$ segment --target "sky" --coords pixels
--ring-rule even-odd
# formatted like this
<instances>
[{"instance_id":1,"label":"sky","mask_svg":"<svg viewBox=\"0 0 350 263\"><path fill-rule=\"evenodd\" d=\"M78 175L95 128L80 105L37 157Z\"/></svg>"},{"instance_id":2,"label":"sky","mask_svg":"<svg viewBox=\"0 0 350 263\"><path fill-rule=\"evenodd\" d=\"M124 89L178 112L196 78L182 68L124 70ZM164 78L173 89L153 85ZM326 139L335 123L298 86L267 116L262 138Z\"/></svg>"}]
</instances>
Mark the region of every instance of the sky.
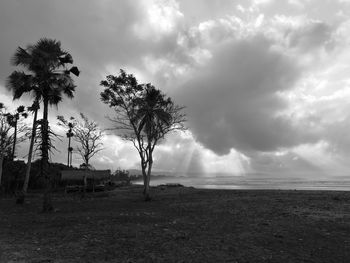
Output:
<instances>
[{"instance_id":1,"label":"sky","mask_svg":"<svg viewBox=\"0 0 350 263\"><path fill-rule=\"evenodd\" d=\"M177 104L186 106L188 131L171 134L156 148L154 169L179 174L189 173L207 175L215 172L232 176L256 173L277 176L300 175L305 177L347 175L350 168L350 52L350 0L236 0L141 0L137 1L119 0L77 0L73 1L21 0L1 0L0 5L0 99L10 110L21 104L30 105L31 98L27 96L19 101L12 101L12 94L5 88L6 79L16 68L10 65L10 59L18 46L25 47L44 37L57 39L73 57L74 63L81 71L81 75L75 79L76 91L74 99L65 98L61 104L50 109L50 126L64 136L65 131L57 126L56 115L78 116L80 111L98 123L103 129L114 127L105 117L114 113L99 100L102 87L98 84L109 74L117 75L121 68L134 75L142 83L151 83L171 97ZM117 133L109 130L103 140L104 149L90 161L97 169L138 169L140 163L137 152L130 143L123 141ZM54 162L66 162L66 138L62 138L62 142L57 142L58 151L51 157ZM27 147L25 143L18 148L18 158L25 157ZM82 161L76 153L73 159L73 165L79 165Z\"/></svg>"}]
</instances>

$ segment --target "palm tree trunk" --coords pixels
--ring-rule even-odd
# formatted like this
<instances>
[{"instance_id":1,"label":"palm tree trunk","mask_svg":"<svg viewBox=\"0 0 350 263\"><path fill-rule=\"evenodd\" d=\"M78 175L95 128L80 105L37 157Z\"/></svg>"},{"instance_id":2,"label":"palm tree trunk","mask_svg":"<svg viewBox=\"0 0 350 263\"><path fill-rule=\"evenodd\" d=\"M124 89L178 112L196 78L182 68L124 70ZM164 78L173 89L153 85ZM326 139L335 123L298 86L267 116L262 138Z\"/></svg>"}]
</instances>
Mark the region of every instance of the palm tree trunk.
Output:
<instances>
[{"instance_id":1,"label":"palm tree trunk","mask_svg":"<svg viewBox=\"0 0 350 263\"><path fill-rule=\"evenodd\" d=\"M72 167L72 162L73 154L73 150L70 150L70 158L69 167Z\"/></svg>"},{"instance_id":2,"label":"palm tree trunk","mask_svg":"<svg viewBox=\"0 0 350 263\"><path fill-rule=\"evenodd\" d=\"M152 156L148 157L150 158L148 162L148 169L146 174L146 171L143 171L144 175L144 197L145 201L149 201L151 200L150 191L150 180L151 174L153 163Z\"/></svg>"},{"instance_id":3,"label":"palm tree trunk","mask_svg":"<svg viewBox=\"0 0 350 263\"><path fill-rule=\"evenodd\" d=\"M70 151L70 166L68 167L72 167L72 151Z\"/></svg>"},{"instance_id":4,"label":"palm tree trunk","mask_svg":"<svg viewBox=\"0 0 350 263\"><path fill-rule=\"evenodd\" d=\"M15 116L15 118L14 135L13 146L11 158L12 162L14 160L15 156L16 141L17 139L17 120Z\"/></svg>"},{"instance_id":5,"label":"palm tree trunk","mask_svg":"<svg viewBox=\"0 0 350 263\"><path fill-rule=\"evenodd\" d=\"M31 168L32 156L34 144L36 133L36 129L37 115L38 109L35 109L33 121L32 132L29 150L28 156L28 160L27 162L25 178L22 191L17 199L16 203L19 204L23 204L25 199L25 196L27 192L29 181Z\"/></svg>"},{"instance_id":6,"label":"palm tree trunk","mask_svg":"<svg viewBox=\"0 0 350 263\"><path fill-rule=\"evenodd\" d=\"M2 176L3 167L4 155L0 153L0 191L1 193L2 186L1 182Z\"/></svg>"},{"instance_id":7,"label":"palm tree trunk","mask_svg":"<svg viewBox=\"0 0 350 263\"><path fill-rule=\"evenodd\" d=\"M68 141L69 141L68 144L68 153L67 162L67 166L70 167L70 151L71 139L69 136Z\"/></svg>"},{"instance_id":8,"label":"palm tree trunk","mask_svg":"<svg viewBox=\"0 0 350 263\"><path fill-rule=\"evenodd\" d=\"M88 172L86 166L84 169L83 184L82 198L85 198L87 190L87 176Z\"/></svg>"},{"instance_id":9,"label":"palm tree trunk","mask_svg":"<svg viewBox=\"0 0 350 263\"><path fill-rule=\"evenodd\" d=\"M147 175L146 168L142 166L143 183L143 193L145 201L146 201L149 196L149 187L147 183Z\"/></svg>"},{"instance_id":10,"label":"palm tree trunk","mask_svg":"<svg viewBox=\"0 0 350 263\"><path fill-rule=\"evenodd\" d=\"M88 173L93 175L92 176L90 179L91 182L92 180L92 191L94 194L95 190L95 180L93 171L91 174L89 167L89 161L88 157L85 157L86 171L90 172ZM84 183L84 188L87 189L87 179Z\"/></svg>"},{"instance_id":11,"label":"palm tree trunk","mask_svg":"<svg viewBox=\"0 0 350 263\"><path fill-rule=\"evenodd\" d=\"M45 189L43 197L43 212L48 212L53 210L51 195L51 180L49 172L49 162L48 158L49 148L49 139L48 118L48 100L47 96L43 96L44 98L43 118L42 129L42 174L44 178L45 182Z\"/></svg>"}]
</instances>

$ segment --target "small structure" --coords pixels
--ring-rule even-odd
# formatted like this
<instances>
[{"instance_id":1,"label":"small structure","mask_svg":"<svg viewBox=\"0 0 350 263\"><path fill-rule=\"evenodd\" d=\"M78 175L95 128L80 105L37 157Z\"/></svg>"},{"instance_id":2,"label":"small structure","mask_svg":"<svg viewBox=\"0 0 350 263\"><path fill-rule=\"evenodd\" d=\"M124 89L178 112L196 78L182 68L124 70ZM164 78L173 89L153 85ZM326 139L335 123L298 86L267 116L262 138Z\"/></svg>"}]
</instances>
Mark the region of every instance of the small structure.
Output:
<instances>
[{"instance_id":1,"label":"small structure","mask_svg":"<svg viewBox=\"0 0 350 263\"><path fill-rule=\"evenodd\" d=\"M61 170L61 180L65 185L65 192L84 190L84 183L86 180L87 190L93 190L91 191L100 190L104 190L104 182L109 180L111 175L110 170L84 170L78 169L80 170Z\"/></svg>"}]
</instances>

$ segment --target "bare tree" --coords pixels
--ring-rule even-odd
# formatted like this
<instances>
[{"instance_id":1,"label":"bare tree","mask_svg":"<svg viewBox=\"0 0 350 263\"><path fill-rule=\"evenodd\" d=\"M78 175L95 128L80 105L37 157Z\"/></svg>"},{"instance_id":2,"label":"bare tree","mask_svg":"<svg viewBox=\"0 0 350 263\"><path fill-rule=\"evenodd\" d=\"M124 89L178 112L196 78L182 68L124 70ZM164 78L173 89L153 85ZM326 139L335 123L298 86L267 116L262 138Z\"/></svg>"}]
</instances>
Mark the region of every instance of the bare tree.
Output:
<instances>
[{"instance_id":1,"label":"bare tree","mask_svg":"<svg viewBox=\"0 0 350 263\"><path fill-rule=\"evenodd\" d=\"M80 113L80 118L81 116L82 121L77 121L76 125L73 131L74 136L73 137L78 144L77 150L81 156L86 167L89 167L89 162L92 157L96 154L102 150L102 145L101 139L102 141L103 134L97 123L93 121L88 119L83 113Z\"/></svg>"},{"instance_id":2,"label":"bare tree","mask_svg":"<svg viewBox=\"0 0 350 263\"><path fill-rule=\"evenodd\" d=\"M73 139L78 143L77 150L81 157L84 163L84 167L89 167L89 162L92 157L103 149L102 146L103 145L101 141L103 136L103 133L98 124L94 121L90 120L82 113L80 113L81 120L77 120L73 118L70 118L70 122L66 121L63 116L57 116L61 123L66 123L70 129L73 134Z\"/></svg>"},{"instance_id":3,"label":"bare tree","mask_svg":"<svg viewBox=\"0 0 350 263\"><path fill-rule=\"evenodd\" d=\"M138 84L136 78L131 74L127 74L122 69L118 76L109 75L99 84L106 89L101 94L101 100L115 110L116 115L112 118L108 117L115 125L114 127L124 139L132 142L140 155L144 186L144 196L146 201L150 200L149 186L153 162L153 152L157 144L170 132L176 130L185 130L184 124L186 120L186 115L182 112L184 108L177 105L170 98L150 84Z\"/></svg>"},{"instance_id":4,"label":"bare tree","mask_svg":"<svg viewBox=\"0 0 350 263\"><path fill-rule=\"evenodd\" d=\"M86 170L90 170L92 167L89 162L92 157L103 149L102 146L103 145L101 141L103 136L103 132L102 131L97 123L93 121L88 119L83 113L80 113L81 120L75 120L74 118L70 118L71 122L66 121L62 116L57 117L61 123L65 123L69 127L75 141L78 143L77 150L83 160L83 164L79 167L82 167ZM87 176L84 176L84 194L87 187ZM93 192L94 190L94 181L93 183ZM67 137L69 138L67 132Z\"/></svg>"}]
</instances>

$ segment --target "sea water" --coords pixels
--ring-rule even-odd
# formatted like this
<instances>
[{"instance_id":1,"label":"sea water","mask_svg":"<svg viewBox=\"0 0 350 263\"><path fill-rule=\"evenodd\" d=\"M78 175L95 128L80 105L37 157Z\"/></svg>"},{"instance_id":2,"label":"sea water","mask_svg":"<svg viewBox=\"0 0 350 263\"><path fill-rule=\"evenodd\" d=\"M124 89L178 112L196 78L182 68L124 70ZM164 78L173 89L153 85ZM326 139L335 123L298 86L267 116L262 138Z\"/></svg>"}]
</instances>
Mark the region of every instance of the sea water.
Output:
<instances>
[{"instance_id":1,"label":"sea water","mask_svg":"<svg viewBox=\"0 0 350 263\"><path fill-rule=\"evenodd\" d=\"M176 176L158 177L156 176L151 179L151 185L154 186L164 184L171 184L178 183L187 186L192 186L196 188L209 189L258 189L303 190L325 190L346 191L350 191L350 176L332 177L319 179L317 178L303 178L267 177L263 176L259 177L243 176ZM137 182L141 184L143 182Z\"/></svg>"}]
</instances>

